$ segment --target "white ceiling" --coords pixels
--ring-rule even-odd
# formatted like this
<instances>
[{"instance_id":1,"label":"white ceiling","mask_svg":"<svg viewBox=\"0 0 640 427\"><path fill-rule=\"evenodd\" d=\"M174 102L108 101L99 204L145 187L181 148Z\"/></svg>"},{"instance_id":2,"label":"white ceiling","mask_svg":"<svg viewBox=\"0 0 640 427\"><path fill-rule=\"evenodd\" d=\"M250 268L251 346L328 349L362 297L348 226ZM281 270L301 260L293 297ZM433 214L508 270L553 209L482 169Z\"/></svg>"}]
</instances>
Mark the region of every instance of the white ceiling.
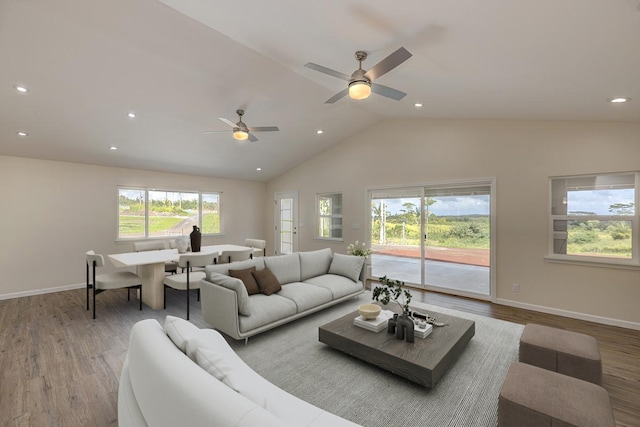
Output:
<instances>
[{"instance_id":1,"label":"white ceiling","mask_svg":"<svg viewBox=\"0 0 640 427\"><path fill-rule=\"evenodd\" d=\"M640 121L640 0L541 0L526 2L507 0L335 0L309 1L219 0L0 0L0 154L250 180L267 181L385 118L421 118ZM362 102L344 98L331 106L323 102L346 87L346 82L303 67L310 61L350 75L358 66L353 53L360 49L370 53L362 68L368 69L402 45L414 56L377 82L409 93L401 102L374 95ZM279 126L280 133L256 133L259 142L236 142L218 116L237 121L235 109L244 108L247 126ZM608 103L605 99L623 95L634 99L624 105ZM14 85L25 85L30 91L26 95L16 92ZM208 130L227 130L224 134L204 134ZM16 131L28 131L28 137L18 137ZM134 120L126 116L131 110L138 114ZM425 104L416 110L414 102Z\"/></svg>"}]
</instances>

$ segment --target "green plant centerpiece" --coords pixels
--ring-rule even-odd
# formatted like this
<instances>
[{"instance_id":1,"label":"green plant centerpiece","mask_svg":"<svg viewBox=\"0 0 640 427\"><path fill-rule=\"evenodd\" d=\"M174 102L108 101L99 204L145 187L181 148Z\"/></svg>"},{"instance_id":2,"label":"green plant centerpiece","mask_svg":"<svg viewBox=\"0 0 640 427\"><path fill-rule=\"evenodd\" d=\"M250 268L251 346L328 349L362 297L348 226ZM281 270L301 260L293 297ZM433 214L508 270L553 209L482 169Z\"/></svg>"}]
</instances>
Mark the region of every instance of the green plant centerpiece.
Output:
<instances>
[{"instance_id":1,"label":"green plant centerpiece","mask_svg":"<svg viewBox=\"0 0 640 427\"><path fill-rule=\"evenodd\" d=\"M378 301L385 305L386 305L391 301L398 303L402 309L404 314L409 314L409 307L412 297L411 293L406 289L404 289L405 283L399 280L388 279L386 276L379 278L381 286L374 287L372 298L373 300Z\"/></svg>"}]
</instances>

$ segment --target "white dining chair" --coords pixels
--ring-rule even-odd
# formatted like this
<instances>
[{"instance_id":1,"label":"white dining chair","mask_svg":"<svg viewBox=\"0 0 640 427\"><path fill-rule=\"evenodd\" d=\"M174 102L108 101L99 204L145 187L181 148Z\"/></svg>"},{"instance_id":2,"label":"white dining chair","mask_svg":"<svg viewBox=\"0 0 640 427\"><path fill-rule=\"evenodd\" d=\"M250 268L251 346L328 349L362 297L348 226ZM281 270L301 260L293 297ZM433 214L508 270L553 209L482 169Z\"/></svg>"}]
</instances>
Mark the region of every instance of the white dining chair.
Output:
<instances>
[{"instance_id":1,"label":"white dining chair","mask_svg":"<svg viewBox=\"0 0 640 427\"><path fill-rule=\"evenodd\" d=\"M89 311L89 290L93 288L93 319L97 318L95 306L96 295L106 290L127 288L127 295L129 301L130 299L130 289L139 289L139 309L142 310L142 281L140 277L134 273L127 271L121 271L96 275L96 267L104 267L104 257L91 250L86 253L86 306Z\"/></svg>"},{"instance_id":2,"label":"white dining chair","mask_svg":"<svg viewBox=\"0 0 640 427\"><path fill-rule=\"evenodd\" d=\"M215 262L218 264L222 264L251 259L253 258L253 248L242 250L227 250L222 252Z\"/></svg>"},{"instance_id":3,"label":"white dining chair","mask_svg":"<svg viewBox=\"0 0 640 427\"><path fill-rule=\"evenodd\" d=\"M254 239L247 238L244 242L244 246L253 248L253 258L262 256L266 256L266 240Z\"/></svg>"},{"instance_id":4,"label":"white dining chair","mask_svg":"<svg viewBox=\"0 0 640 427\"><path fill-rule=\"evenodd\" d=\"M215 254L188 253L190 254L180 254L177 265L187 272L165 276L163 289L164 295L164 307L166 310L166 289L169 288L186 291L187 298L186 303L186 320L190 319L190 290L198 290L198 302L200 299L200 280L205 278L205 271L191 271L195 267L205 268L208 265L214 264Z\"/></svg>"},{"instance_id":5,"label":"white dining chair","mask_svg":"<svg viewBox=\"0 0 640 427\"><path fill-rule=\"evenodd\" d=\"M170 249L171 245L169 241L159 240L149 240L151 241L134 242L133 246L134 252L139 252L155 250L159 250ZM165 262L165 272L173 274L177 273L177 265L174 261Z\"/></svg>"}]
</instances>

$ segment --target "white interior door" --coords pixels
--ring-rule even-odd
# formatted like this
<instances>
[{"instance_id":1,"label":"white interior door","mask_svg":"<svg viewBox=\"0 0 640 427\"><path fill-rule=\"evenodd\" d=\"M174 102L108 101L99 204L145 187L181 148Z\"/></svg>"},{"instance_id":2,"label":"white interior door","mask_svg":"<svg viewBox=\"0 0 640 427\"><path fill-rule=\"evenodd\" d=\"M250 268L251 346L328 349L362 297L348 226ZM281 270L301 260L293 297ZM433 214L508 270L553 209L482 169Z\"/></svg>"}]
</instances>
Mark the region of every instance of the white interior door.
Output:
<instances>
[{"instance_id":1,"label":"white interior door","mask_svg":"<svg viewBox=\"0 0 640 427\"><path fill-rule=\"evenodd\" d=\"M277 255L293 253L297 251L298 244L297 233L298 224L297 219L297 210L298 208L297 193L277 193L275 197L275 254Z\"/></svg>"}]
</instances>

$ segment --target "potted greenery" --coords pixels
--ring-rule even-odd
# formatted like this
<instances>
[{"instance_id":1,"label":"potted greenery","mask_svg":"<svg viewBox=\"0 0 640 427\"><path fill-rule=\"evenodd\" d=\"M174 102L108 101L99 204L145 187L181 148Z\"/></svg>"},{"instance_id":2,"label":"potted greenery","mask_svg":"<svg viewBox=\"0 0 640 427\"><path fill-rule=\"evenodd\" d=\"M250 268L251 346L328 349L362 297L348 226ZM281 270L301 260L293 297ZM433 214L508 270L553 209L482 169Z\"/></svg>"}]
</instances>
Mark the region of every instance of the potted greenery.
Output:
<instances>
[{"instance_id":1,"label":"potted greenery","mask_svg":"<svg viewBox=\"0 0 640 427\"><path fill-rule=\"evenodd\" d=\"M394 301L399 304L405 314L409 314L409 306L412 296L410 292L406 289L404 289L405 283L401 281L389 279L386 276L379 278L380 284L383 286L378 286L374 288L372 297L374 301L378 301L385 305L387 305L390 301Z\"/></svg>"},{"instance_id":2,"label":"potted greenery","mask_svg":"<svg viewBox=\"0 0 640 427\"><path fill-rule=\"evenodd\" d=\"M414 324L410 313L409 306L412 296L408 290L404 289L405 283L401 281L389 279L385 276L378 279L382 286L377 286L373 291L373 300L378 301L385 305L394 300L402 308L403 313L400 315L395 314L393 319L389 319L389 323L387 331L390 333L395 333L397 339L406 339L407 342L414 342Z\"/></svg>"}]
</instances>

